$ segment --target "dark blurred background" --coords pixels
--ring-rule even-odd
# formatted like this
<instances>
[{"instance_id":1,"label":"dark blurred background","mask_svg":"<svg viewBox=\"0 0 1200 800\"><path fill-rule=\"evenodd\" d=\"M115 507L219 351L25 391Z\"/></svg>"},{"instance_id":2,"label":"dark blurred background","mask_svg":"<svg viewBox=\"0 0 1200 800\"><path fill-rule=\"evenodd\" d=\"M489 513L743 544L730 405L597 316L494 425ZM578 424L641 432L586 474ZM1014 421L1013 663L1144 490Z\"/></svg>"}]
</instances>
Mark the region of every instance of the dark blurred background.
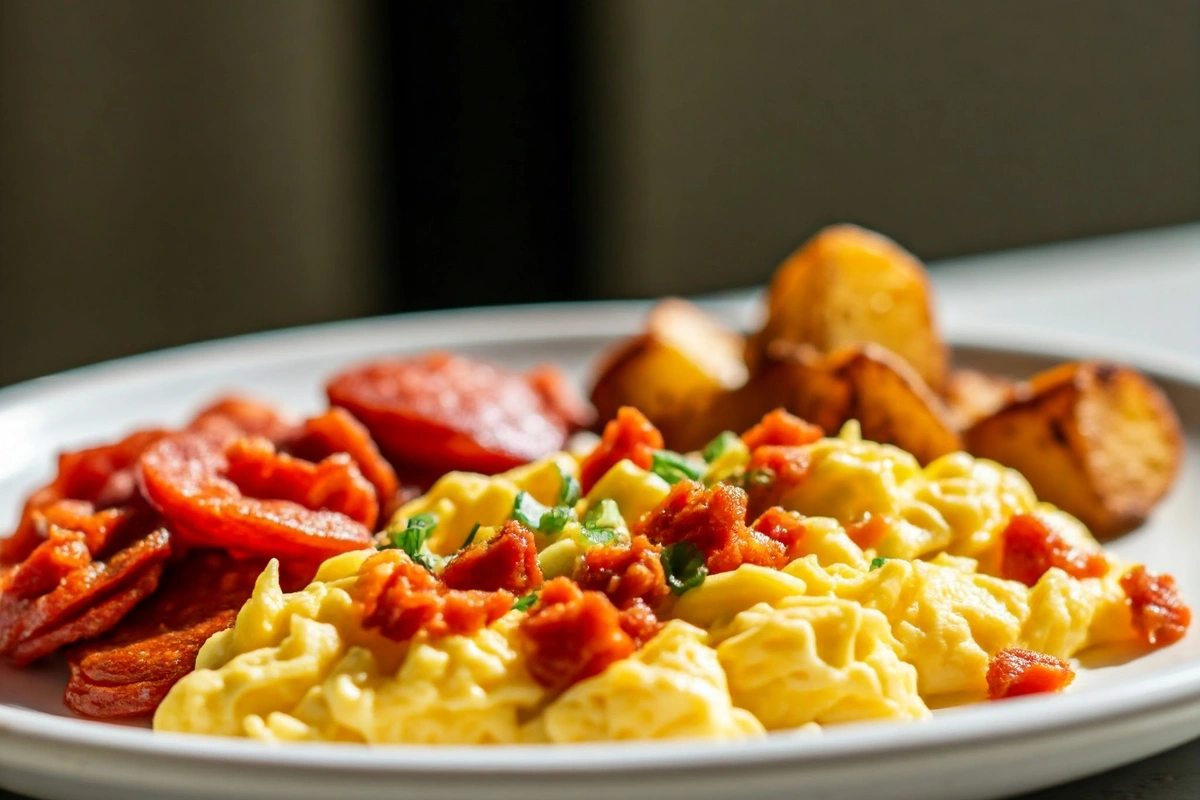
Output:
<instances>
[{"instance_id":1,"label":"dark blurred background","mask_svg":"<svg viewBox=\"0 0 1200 800\"><path fill-rule=\"evenodd\" d=\"M109 357L223 335L317 321L436 307L711 291L760 283L787 252L824 223L850 219L888 233L927 259L1200 219L1200 0L923 0L611 0L581 3L327 2L312 0L92 3L0 0L0 385Z\"/></svg>"}]
</instances>

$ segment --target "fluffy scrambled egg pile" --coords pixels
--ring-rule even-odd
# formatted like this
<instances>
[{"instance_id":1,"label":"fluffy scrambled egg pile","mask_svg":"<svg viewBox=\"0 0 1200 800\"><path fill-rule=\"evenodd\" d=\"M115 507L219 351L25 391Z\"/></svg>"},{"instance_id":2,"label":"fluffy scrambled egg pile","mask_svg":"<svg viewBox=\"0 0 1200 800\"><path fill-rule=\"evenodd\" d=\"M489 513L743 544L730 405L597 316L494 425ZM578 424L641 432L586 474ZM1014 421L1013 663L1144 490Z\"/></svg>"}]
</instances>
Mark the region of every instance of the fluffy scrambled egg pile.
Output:
<instances>
[{"instance_id":1,"label":"fluffy scrambled egg pile","mask_svg":"<svg viewBox=\"0 0 1200 800\"><path fill-rule=\"evenodd\" d=\"M195 671L175 686L154 717L157 730L281 740L321 740L372 743L475 744L693 737L735 739L777 730L877 719L918 720L929 716L929 707L982 700L989 694L989 665L1003 650L1021 648L1065 660L1087 647L1139 637L1121 577L1128 568L1109 559L1090 577L1075 577L1054 565L1028 584L1004 577L1003 534L1015 515L1030 515L1081 553L1102 552L1079 521L1039 501L1019 473L958 452L921 467L910 453L861 439L853 422L840 435L803 445L804 479L780 491L776 504L803 517L803 533L780 569L750 564L690 581L655 610L663 624L637 651L566 687L549 687L533 677L518 629L530 606L523 602L473 634L395 640L363 624L360 572L376 551L352 552L327 561L308 587L292 594L281 592L277 567L266 569L233 628L211 638L200 652ZM414 520L434 520L414 556L435 573L466 544L487 543L523 507L553 509L580 475L580 458L564 453L494 477L453 472L398 512L390 529L414 530ZM578 498L553 532L536 531L538 564L545 579L572 575L595 542L599 516L612 541L628 543L638 521L664 503L681 470L695 469L699 483L746 479L752 452L742 441L729 437L704 460L694 456L645 469L621 459Z\"/></svg>"}]
</instances>

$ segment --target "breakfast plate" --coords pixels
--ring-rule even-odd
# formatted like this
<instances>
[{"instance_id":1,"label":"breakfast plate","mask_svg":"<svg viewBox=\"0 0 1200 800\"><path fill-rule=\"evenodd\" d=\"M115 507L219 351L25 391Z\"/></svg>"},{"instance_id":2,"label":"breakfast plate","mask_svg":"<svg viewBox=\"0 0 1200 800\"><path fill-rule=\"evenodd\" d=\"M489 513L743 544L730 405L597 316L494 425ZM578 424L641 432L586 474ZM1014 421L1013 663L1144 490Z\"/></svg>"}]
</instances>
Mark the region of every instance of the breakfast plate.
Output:
<instances>
[{"instance_id":1,"label":"breakfast plate","mask_svg":"<svg viewBox=\"0 0 1200 800\"><path fill-rule=\"evenodd\" d=\"M948 709L919 724L863 723L812 732L781 733L747 742L670 741L558 746L438 747L367 747L331 744L273 744L150 732L142 726L92 722L76 718L62 706L63 665L53 662L25 671L0 665L0 787L45 798L135 797L351 798L458 797L476 794L497 798L652 796L670 798L742 797L993 798L1036 789L1128 763L1200 735L1200 640L1194 635L1135 660L1089 653L1069 693ZM0 391L0 517L7 526L19 513L21 498L47 478L52 464L46 453L99 439L153 421L175 425L215 393L235 387L301 411L317 410L321 383L348 362L443 347L520 369L552 360L583 382L603 347L638 330L649 306L641 303L600 303L430 313L313 327L192 346L75 371ZM1025 375L1068 358L1103 357L1127 361L1153 375L1173 401L1187 437L1187 457L1180 483L1147 523L1108 546L1119 556L1173 571L1188 603L1200 602L1200 540L1190 534L1200 508L1200 367L1162 354L1136 352L1107 342L1065 341L1061 335L982 329L949 331L956 363L998 373ZM712 304L709 309L741 328L746 325L747 303Z\"/></svg>"}]
</instances>

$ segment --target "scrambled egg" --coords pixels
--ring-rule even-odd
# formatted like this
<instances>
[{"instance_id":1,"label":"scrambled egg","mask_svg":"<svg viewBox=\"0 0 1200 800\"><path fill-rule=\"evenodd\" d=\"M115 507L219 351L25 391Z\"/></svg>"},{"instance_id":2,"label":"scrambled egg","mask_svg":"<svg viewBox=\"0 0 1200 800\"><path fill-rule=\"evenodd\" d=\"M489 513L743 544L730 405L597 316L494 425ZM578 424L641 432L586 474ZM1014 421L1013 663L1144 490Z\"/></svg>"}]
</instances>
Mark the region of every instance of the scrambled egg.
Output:
<instances>
[{"instance_id":1,"label":"scrambled egg","mask_svg":"<svg viewBox=\"0 0 1200 800\"><path fill-rule=\"evenodd\" d=\"M749 565L713 576L660 609L668 624L638 652L556 695L530 677L515 633L523 611L515 610L474 635L397 643L363 627L354 589L359 569L372 550L346 554L327 561L308 588L283 594L275 564L267 569L231 630L215 635L201 650L195 671L178 683L159 709L153 725L160 730L284 740L446 744L594 741L653 738L746 738L774 730L874 719L914 720L929 716L928 706L981 699L989 658L1015 645L1066 659L1092 645L1128 640L1134 635L1116 564L1105 577L1079 580L1052 568L1032 587L999 578L1000 534L1015 513L1034 513L1071 543L1096 547L1086 528L1064 513L1039 502L1021 475L992 462L955 452L922 468L910 454L861 439L855 424L809 446L809 476L782 498L781 505L804 515L804 533L793 561L780 571ZM426 546L435 555L453 555L473 532L484 541L510 516L519 491L550 507L562 498L564 476L579 476L577 456L564 453L493 477L453 472L397 512L392 524L402 526L417 514L434 513L438 524ZM555 537L537 537L545 577L571 574L593 543L581 530L580 519L603 500L614 501L622 519L613 531L617 541L627 541L633 523L667 496L671 486L661 477L622 460L573 506L574 515ZM707 482L723 479L743 468L750 454L734 446L708 466Z\"/></svg>"},{"instance_id":2,"label":"scrambled egg","mask_svg":"<svg viewBox=\"0 0 1200 800\"><path fill-rule=\"evenodd\" d=\"M549 742L569 742L638 739L692 738L733 739L762 734L764 725L749 712L735 706L719 654L706 644L706 631L679 621L672 621L636 655L611 665L607 670L568 689L545 709L536 726Z\"/></svg>"}]
</instances>

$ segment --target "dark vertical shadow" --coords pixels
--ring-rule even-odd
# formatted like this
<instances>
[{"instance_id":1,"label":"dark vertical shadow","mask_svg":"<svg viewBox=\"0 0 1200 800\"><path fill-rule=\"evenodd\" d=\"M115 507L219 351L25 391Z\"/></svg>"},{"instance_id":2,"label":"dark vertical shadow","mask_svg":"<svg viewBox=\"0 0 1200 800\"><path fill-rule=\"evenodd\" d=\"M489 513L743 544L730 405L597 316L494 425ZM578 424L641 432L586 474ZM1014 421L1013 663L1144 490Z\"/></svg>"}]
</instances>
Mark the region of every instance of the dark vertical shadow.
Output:
<instances>
[{"instance_id":1,"label":"dark vertical shadow","mask_svg":"<svg viewBox=\"0 0 1200 800\"><path fill-rule=\"evenodd\" d=\"M388 311L454 306L572 299L581 287L577 153L577 10L569 3L431 3L376 4L373 37L379 174L376 198Z\"/></svg>"}]
</instances>

